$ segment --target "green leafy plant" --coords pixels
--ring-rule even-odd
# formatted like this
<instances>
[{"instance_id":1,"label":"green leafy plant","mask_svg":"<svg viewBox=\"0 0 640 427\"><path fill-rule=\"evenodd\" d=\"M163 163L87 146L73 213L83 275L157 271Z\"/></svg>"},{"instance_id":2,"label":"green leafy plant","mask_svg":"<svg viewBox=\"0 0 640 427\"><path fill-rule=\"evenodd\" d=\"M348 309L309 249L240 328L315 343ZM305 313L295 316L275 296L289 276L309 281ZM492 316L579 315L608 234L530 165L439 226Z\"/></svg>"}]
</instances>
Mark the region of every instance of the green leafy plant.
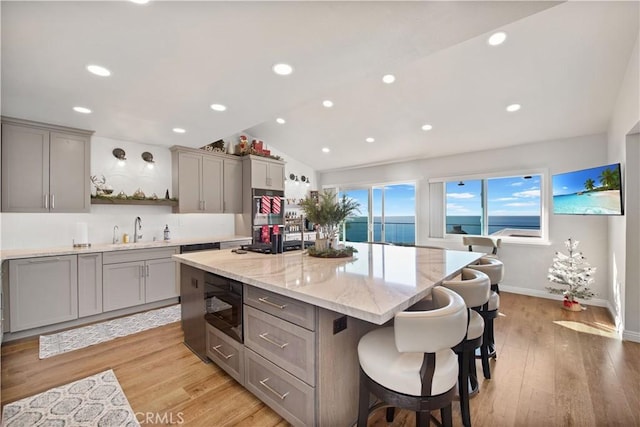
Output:
<instances>
[{"instance_id":1,"label":"green leafy plant","mask_svg":"<svg viewBox=\"0 0 640 427\"><path fill-rule=\"evenodd\" d=\"M319 194L317 199L308 196L300 202L300 206L309 221L316 224L320 227L319 231L323 237L331 241L337 237L339 226L344 222L346 218L360 212L359 210L360 204L355 200L348 198L344 194L339 200L332 191L326 190Z\"/></svg>"}]
</instances>

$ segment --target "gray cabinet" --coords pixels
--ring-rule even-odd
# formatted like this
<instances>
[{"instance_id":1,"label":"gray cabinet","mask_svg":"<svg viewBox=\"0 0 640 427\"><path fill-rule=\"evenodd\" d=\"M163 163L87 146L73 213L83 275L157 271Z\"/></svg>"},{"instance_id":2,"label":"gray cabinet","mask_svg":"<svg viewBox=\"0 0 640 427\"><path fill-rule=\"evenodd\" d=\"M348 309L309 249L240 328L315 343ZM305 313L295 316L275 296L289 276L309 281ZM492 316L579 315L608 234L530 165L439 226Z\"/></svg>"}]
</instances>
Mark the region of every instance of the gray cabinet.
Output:
<instances>
[{"instance_id":1,"label":"gray cabinet","mask_svg":"<svg viewBox=\"0 0 640 427\"><path fill-rule=\"evenodd\" d=\"M250 188L255 189L263 189L284 191L284 184L285 180L284 173L284 162L277 160L258 157L250 155L245 157L243 167L245 176L251 184Z\"/></svg>"},{"instance_id":2,"label":"gray cabinet","mask_svg":"<svg viewBox=\"0 0 640 427\"><path fill-rule=\"evenodd\" d=\"M235 159L224 159L224 176L223 195L224 199L223 208L224 213L242 213L242 161Z\"/></svg>"},{"instance_id":3,"label":"gray cabinet","mask_svg":"<svg viewBox=\"0 0 640 427\"><path fill-rule=\"evenodd\" d=\"M146 274L145 281L145 302L148 303L176 297L180 296L176 276L176 262L171 258L162 258L145 261Z\"/></svg>"},{"instance_id":4,"label":"gray cabinet","mask_svg":"<svg viewBox=\"0 0 640 427\"><path fill-rule=\"evenodd\" d=\"M104 312L162 300L177 297L178 293L175 264L171 256L177 252L177 248L161 248L163 249L130 250L103 253L103 306Z\"/></svg>"},{"instance_id":5,"label":"gray cabinet","mask_svg":"<svg viewBox=\"0 0 640 427\"><path fill-rule=\"evenodd\" d=\"M79 317L83 317L98 314L103 312L103 289L102 282L103 278L102 263L102 253L91 253L89 254L82 254L78 255L78 313Z\"/></svg>"},{"instance_id":6,"label":"gray cabinet","mask_svg":"<svg viewBox=\"0 0 640 427\"><path fill-rule=\"evenodd\" d=\"M2 211L9 212L88 212L90 208L90 136L92 132L43 124L16 119L2 118Z\"/></svg>"},{"instance_id":7,"label":"gray cabinet","mask_svg":"<svg viewBox=\"0 0 640 427\"><path fill-rule=\"evenodd\" d=\"M245 386L263 401L292 424L301 426L316 425L317 348L318 334L315 330L317 321L316 308L312 305L264 290L245 285L243 319L245 345L244 354Z\"/></svg>"},{"instance_id":8,"label":"gray cabinet","mask_svg":"<svg viewBox=\"0 0 640 427\"><path fill-rule=\"evenodd\" d=\"M181 318L185 344L205 361L207 352L206 339L205 317L206 312L204 295L205 295L204 271L185 264L180 264L180 271Z\"/></svg>"},{"instance_id":9,"label":"gray cabinet","mask_svg":"<svg viewBox=\"0 0 640 427\"><path fill-rule=\"evenodd\" d=\"M181 213L207 213L240 212L239 203L236 198L241 198L240 194L234 195L235 187L234 180L241 183L241 175L238 179L236 159L226 159L224 155L218 155L182 147L172 147L172 185L174 196L178 198L178 206L177 211ZM229 184L225 184L228 175ZM228 195L224 196L227 189ZM224 170L227 166L229 171Z\"/></svg>"},{"instance_id":10,"label":"gray cabinet","mask_svg":"<svg viewBox=\"0 0 640 427\"><path fill-rule=\"evenodd\" d=\"M9 260L10 327L11 333L37 327L78 319L78 296L77 255L67 255L65 256Z\"/></svg>"},{"instance_id":11,"label":"gray cabinet","mask_svg":"<svg viewBox=\"0 0 640 427\"><path fill-rule=\"evenodd\" d=\"M105 312L133 306L140 305L145 303L145 270L143 261L138 261L103 265L103 307Z\"/></svg>"}]
</instances>

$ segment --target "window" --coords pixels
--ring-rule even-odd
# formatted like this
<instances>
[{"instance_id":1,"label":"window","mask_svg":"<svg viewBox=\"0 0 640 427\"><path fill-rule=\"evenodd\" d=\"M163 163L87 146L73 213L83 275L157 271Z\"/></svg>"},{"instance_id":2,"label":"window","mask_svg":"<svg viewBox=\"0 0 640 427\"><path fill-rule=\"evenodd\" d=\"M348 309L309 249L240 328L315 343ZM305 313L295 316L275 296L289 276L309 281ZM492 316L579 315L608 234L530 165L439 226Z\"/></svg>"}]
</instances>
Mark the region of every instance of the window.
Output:
<instances>
[{"instance_id":1,"label":"window","mask_svg":"<svg viewBox=\"0 0 640 427\"><path fill-rule=\"evenodd\" d=\"M415 222L415 184L409 184L390 184L363 188L345 189L339 192L339 197L346 196L357 200L360 204L360 214L355 217L347 218L341 239L348 242L362 242L367 241L414 245L416 233Z\"/></svg>"},{"instance_id":2,"label":"window","mask_svg":"<svg viewBox=\"0 0 640 427\"><path fill-rule=\"evenodd\" d=\"M542 237L541 219L542 215L541 190L542 174L532 175L485 178L481 179L446 181L446 234L465 234L522 237Z\"/></svg>"}]
</instances>

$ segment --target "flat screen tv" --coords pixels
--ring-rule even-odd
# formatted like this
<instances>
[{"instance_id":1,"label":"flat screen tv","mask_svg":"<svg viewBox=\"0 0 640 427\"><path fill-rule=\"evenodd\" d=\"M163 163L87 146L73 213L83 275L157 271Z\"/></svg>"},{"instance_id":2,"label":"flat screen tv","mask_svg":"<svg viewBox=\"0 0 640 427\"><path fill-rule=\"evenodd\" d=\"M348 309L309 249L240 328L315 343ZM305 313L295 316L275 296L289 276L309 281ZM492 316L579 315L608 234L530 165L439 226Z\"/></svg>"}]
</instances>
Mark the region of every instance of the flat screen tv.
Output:
<instances>
[{"instance_id":1,"label":"flat screen tv","mask_svg":"<svg viewBox=\"0 0 640 427\"><path fill-rule=\"evenodd\" d=\"M608 165L554 175L552 179L553 195L553 214L582 215L623 215L623 204L621 170L619 162Z\"/></svg>"}]
</instances>

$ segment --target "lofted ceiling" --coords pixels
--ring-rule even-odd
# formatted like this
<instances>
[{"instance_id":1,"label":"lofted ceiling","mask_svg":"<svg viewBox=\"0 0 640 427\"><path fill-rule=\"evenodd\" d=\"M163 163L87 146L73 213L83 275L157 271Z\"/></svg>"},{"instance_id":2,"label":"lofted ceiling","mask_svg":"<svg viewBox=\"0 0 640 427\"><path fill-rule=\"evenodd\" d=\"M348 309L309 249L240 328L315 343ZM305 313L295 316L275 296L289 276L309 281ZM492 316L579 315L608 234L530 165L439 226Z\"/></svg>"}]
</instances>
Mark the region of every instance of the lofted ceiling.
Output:
<instances>
[{"instance_id":1,"label":"lofted ceiling","mask_svg":"<svg viewBox=\"0 0 640 427\"><path fill-rule=\"evenodd\" d=\"M142 6L128 1L2 1L1 115L94 130L98 136L166 146L176 144L197 147L244 131L318 171L415 158L433 157L551 139L605 132L632 49L638 37L638 1L548 2L533 1L453 2L349 1L253 2L154 1ZM489 47L486 38L498 29L508 34L504 45ZM293 65L294 73L284 77L273 74L271 67L280 61ZM100 78L85 71L88 64L107 66L113 75ZM519 102L523 109L514 113L505 112L506 105ZM389 72L397 77L393 84L383 84L380 78ZM208 107L215 102L228 106L225 112L216 112ZM80 105L93 110L88 116L71 110ZM321 106L326 98L334 102L332 109ZM186 129L184 135L171 132L174 126ZM428 132L420 128L426 123L434 127ZM277 117L287 120L285 124L275 123Z\"/></svg>"}]
</instances>

